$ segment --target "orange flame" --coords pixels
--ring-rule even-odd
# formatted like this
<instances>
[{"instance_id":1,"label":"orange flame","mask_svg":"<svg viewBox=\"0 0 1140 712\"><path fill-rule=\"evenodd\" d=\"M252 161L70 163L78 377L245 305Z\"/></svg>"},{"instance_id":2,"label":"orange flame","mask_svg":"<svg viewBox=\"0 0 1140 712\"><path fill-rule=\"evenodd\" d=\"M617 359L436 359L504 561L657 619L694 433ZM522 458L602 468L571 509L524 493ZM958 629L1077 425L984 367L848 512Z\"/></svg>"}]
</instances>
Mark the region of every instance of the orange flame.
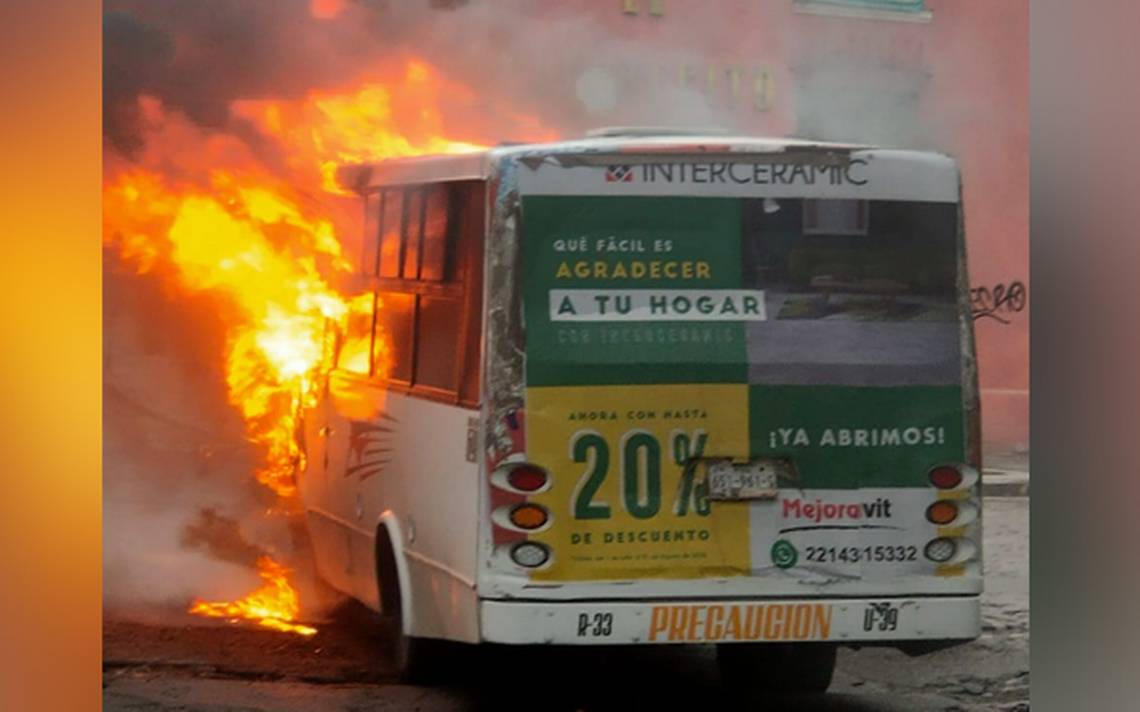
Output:
<instances>
[{"instance_id":1,"label":"orange flame","mask_svg":"<svg viewBox=\"0 0 1140 712\"><path fill-rule=\"evenodd\" d=\"M253 121L262 131L288 144L294 162L308 162L319 167L322 188L328 192L342 193L334 178L338 164L434 153L460 153L483 150L485 145L445 138L444 122L438 106L444 93L454 99L471 92L464 87L448 82L422 61L410 60L402 76L392 82L370 81L357 88L342 93L312 92L303 102L244 100L233 103L234 114Z\"/></svg>"},{"instance_id":2,"label":"orange flame","mask_svg":"<svg viewBox=\"0 0 1140 712\"><path fill-rule=\"evenodd\" d=\"M267 556L261 556L257 561L258 574L264 582L262 586L242 599L231 602L208 602L195 599L188 612L208 617L223 618L233 622L248 620L277 631L294 633L306 636L313 636L318 629L293 622L297 619L300 610L299 597L288 581L289 570Z\"/></svg>"},{"instance_id":3,"label":"orange flame","mask_svg":"<svg viewBox=\"0 0 1140 712\"><path fill-rule=\"evenodd\" d=\"M134 258L142 270L164 255L176 265L182 288L194 291L208 291L226 296L238 311L229 325L225 371L229 399L243 417L250 440L265 450L264 462L255 473L256 478L286 500L295 496L294 472L304 463L295 438L297 413L319 370L329 367L328 323L343 325L353 303L332 289L318 272L313 255L322 254L340 269L348 268L330 222L306 219L295 204L263 187L241 186L233 176L219 171L212 176L213 195L188 188L180 194L164 193L160 177L127 175L104 191L108 206L136 202L145 193L170 216L163 241L146 232L125 231L120 238L122 254ZM268 236L274 230L287 233L291 242L310 254L296 255L278 248Z\"/></svg>"},{"instance_id":4,"label":"orange flame","mask_svg":"<svg viewBox=\"0 0 1140 712\"><path fill-rule=\"evenodd\" d=\"M235 121L249 123L281 148L284 164L264 162L264 146L255 151L235 134L204 132L177 115L166 113L159 101L145 97L139 104L148 135L143 152L130 166L109 169L104 192L105 242L141 273L166 269L174 274L179 290L216 294L232 307L226 312L227 338L223 360L228 399L244 419L247 436L264 454L254 476L278 495L285 507L295 506L295 473L304 467L304 456L296 438L299 412L313 396L315 382L331 367L337 333L345 337L349 318L373 309L373 294L344 295L335 288L336 278L353 271L337 232L355 228L332 210L342 193L332 180L337 164L417 154L479 150L480 143L448 138L442 103L480 106L469 116L485 117L488 113L471 89L447 80L428 64L411 59L397 72L341 92L313 92L301 100L240 100L230 106ZM208 616L251 619L273 629L312 635L313 629L292 624L300 605L283 567L267 557L257 563L265 585L245 599L231 603L194 603L190 612ZM554 137L531 118L500 111L517 137L540 140ZM341 350L357 365L367 364L371 344L348 333ZM314 13L339 12L339 2L313 2ZM319 185L329 197L320 208L312 208L310 196ZM373 351L382 359L389 350L379 343Z\"/></svg>"}]
</instances>

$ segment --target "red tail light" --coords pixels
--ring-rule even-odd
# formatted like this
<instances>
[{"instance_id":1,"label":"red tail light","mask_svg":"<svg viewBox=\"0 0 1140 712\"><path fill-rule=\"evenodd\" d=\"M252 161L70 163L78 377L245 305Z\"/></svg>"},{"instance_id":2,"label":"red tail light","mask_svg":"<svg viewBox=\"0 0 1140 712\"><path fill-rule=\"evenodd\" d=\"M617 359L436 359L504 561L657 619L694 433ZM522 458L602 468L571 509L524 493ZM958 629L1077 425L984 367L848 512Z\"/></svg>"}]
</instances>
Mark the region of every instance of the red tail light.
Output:
<instances>
[{"instance_id":1,"label":"red tail light","mask_svg":"<svg viewBox=\"0 0 1140 712\"><path fill-rule=\"evenodd\" d=\"M944 465L933 468L929 473L929 481L936 487L940 489L952 489L958 487L961 483L963 479L963 474L957 467L949 465Z\"/></svg>"},{"instance_id":2,"label":"red tail light","mask_svg":"<svg viewBox=\"0 0 1140 712\"><path fill-rule=\"evenodd\" d=\"M507 482L511 487L524 492L535 492L545 486L548 478L547 473L542 468L529 464L522 464L510 470L507 475Z\"/></svg>"}]
</instances>

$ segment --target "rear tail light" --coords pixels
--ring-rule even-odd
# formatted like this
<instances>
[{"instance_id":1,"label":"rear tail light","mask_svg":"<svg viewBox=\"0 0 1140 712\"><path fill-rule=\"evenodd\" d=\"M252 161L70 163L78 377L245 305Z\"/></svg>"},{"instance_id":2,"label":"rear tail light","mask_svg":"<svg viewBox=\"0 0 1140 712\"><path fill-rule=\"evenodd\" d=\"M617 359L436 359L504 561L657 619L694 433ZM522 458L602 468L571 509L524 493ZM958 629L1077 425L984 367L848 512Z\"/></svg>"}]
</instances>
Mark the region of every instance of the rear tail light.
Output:
<instances>
[{"instance_id":1,"label":"rear tail light","mask_svg":"<svg viewBox=\"0 0 1140 712\"><path fill-rule=\"evenodd\" d=\"M944 563L952 559L957 552L957 545L953 539L944 537L931 540L926 546L924 550L924 554L928 560L938 563Z\"/></svg>"},{"instance_id":2,"label":"rear tail light","mask_svg":"<svg viewBox=\"0 0 1140 712\"><path fill-rule=\"evenodd\" d=\"M520 542L513 546L510 551L510 556L513 561L520 566L528 568L536 568L541 566L547 562L550 558L549 549L544 545L534 542Z\"/></svg>"},{"instance_id":3,"label":"rear tail light","mask_svg":"<svg viewBox=\"0 0 1140 712\"><path fill-rule=\"evenodd\" d=\"M536 465L528 464L521 464L511 469L507 474L507 482L513 488L525 492L534 492L540 490L546 485L548 478L546 471Z\"/></svg>"},{"instance_id":4,"label":"rear tail light","mask_svg":"<svg viewBox=\"0 0 1140 712\"><path fill-rule=\"evenodd\" d=\"M543 507L536 504L527 503L518 505L511 509L509 516L510 522L521 529L530 530L537 529L546 524L549 519L549 512Z\"/></svg>"},{"instance_id":5,"label":"rear tail light","mask_svg":"<svg viewBox=\"0 0 1140 712\"><path fill-rule=\"evenodd\" d=\"M930 470L929 477L931 484L940 489L952 489L957 487L963 482L963 474L959 468L951 465L941 465Z\"/></svg>"},{"instance_id":6,"label":"rear tail light","mask_svg":"<svg viewBox=\"0 0 1140 712\"><path fill-rule=\"evenodd\" d=\"M932 523L939 525L944 525L954 521L959 516L959 509L956 502L947 500L941 500L935 502L928 507L926 511L926 518Z\"/></svg>"}]
</instances>

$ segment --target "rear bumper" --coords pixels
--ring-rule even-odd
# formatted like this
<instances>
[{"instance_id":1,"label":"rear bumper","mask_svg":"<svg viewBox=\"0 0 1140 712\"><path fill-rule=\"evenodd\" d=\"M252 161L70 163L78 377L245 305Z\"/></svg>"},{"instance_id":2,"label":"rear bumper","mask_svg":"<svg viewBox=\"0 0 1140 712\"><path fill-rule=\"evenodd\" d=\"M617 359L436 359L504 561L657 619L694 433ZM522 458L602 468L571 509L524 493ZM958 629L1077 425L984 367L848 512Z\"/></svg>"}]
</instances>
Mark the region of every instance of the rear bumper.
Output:
<instances>
[{"instance_id":1,"label":"rear bumper","mask_svg":"<svg viewBox=\"0 0 1140 712\"><path fill-rule=\"evenodd\" d=\"M657 601L570 602L481 600L480 605L481 634L483 641L510 644L551 644L612 645L635 644L829 641L834 642L884 642L930 640L970 640L980 635L980 600L978 596L945 597L849 598L837 599L760 599Z\"/></svg>"}]
</instances>

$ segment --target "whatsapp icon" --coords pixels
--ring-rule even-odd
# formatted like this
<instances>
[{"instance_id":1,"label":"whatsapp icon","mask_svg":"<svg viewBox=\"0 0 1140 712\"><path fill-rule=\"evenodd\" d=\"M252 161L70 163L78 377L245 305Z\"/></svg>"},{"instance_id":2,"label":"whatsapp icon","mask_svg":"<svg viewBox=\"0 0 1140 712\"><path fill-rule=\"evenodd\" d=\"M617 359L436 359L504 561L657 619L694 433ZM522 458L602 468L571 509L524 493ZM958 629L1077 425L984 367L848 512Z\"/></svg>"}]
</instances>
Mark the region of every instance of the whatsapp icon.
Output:
<instances>
[{"instance_id":1,"label":"whatsapp icon","mask_svg":"<svg viewBox=\"0 0 1140 712\"><path fill-rule=\"evenodd\" d=\"M778 568L787 569L795 566L798 560L798 553L796 549L790 542L785 539L779 539L772 545L770 554L773 562Z\"/></svg>"}]
</instances>

